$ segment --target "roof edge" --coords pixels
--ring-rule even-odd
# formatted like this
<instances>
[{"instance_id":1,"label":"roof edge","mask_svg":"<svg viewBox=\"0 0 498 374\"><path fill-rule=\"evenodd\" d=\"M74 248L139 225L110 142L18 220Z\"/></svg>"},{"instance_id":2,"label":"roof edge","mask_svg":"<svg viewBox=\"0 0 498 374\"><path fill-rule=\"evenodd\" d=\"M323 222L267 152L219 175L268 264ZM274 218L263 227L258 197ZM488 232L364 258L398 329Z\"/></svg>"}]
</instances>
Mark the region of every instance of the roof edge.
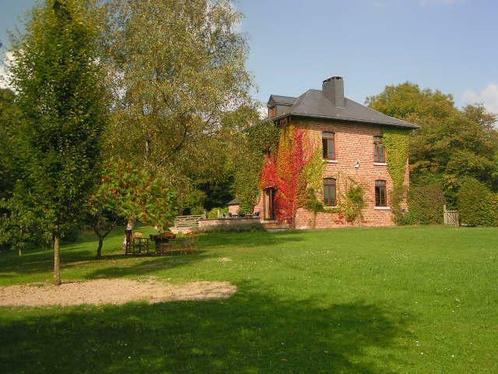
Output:
<instances>
[{"instance_id":1,"label":"roof edge","mask_svg":"<svg viewBox=\"0 0 498 374\"><path fill-rule=\"evenodd\" d=\"M406 125L402 124L391 124L372 121L361 120L349 118L334 118L326 116L314 115L307 114L301 113L286 113L269 119L272 121L276 121L288 117L296 117L314 119L322 119L330 121L349 122L371 125L388 126L388 127L401 128L409 130L415 130L420 128L420 126L415 124L409 123L407 121Z\"/></svg>"}]
</instances>

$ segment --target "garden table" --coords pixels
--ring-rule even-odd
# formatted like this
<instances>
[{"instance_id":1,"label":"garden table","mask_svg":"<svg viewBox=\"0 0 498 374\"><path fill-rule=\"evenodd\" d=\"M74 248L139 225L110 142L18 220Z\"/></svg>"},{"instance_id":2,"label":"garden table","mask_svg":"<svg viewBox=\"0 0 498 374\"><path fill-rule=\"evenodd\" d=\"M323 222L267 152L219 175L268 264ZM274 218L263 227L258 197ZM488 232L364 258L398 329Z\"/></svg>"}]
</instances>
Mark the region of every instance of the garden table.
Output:
<instances>
[{"instance_id":1,"label":"garden table","mask_svg":"<svg viewBox=\"0 0 498 374\"><path fill-rule=\"evenodd\" d=\"M133 241L133 253L136 254L149 253L149 244L150 242L148 238L142 238L134 238Z\"/></svg>"}]
</instances>

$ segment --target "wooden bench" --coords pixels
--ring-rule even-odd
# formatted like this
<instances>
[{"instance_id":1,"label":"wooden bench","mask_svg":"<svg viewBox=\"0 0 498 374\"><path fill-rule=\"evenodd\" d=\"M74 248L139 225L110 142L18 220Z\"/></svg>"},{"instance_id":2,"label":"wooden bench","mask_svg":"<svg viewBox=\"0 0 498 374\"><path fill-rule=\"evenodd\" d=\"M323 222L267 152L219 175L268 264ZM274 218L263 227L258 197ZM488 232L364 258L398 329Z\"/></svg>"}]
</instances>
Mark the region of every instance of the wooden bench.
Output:
<instances>
[{"instance_id":1,"label":"wooden bench","mask_svg":"<svg viewBox=\"0 0 498 374\"><path fill-rule=\"evenodd\" d=\"M196 238L192 235L188 235L188 236L171 239L166 242L160 242L156 250L157 254L164 255L178 253L185 254L189 254L193 252L195 248L195 240Z\"/></svg>"}]
</instances>

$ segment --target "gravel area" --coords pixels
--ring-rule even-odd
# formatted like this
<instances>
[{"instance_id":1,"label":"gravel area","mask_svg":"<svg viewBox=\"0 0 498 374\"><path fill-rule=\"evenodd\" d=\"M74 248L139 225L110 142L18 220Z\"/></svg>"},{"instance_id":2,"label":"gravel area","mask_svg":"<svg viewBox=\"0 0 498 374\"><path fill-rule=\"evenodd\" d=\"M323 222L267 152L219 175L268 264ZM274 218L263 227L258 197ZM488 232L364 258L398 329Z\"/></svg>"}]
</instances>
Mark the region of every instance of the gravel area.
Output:
<instances>
[{"instance_id":1,"label":"gravel area","mask_svg":"<svg viewBox=\"0 0 498 374\"><path fill-rule=\"evenodd\" d=\"M138 281L126 279L102 279L77 282L67 282L58 287L48 284L31 284L0 287L0 306L7 306L11 307L24 306L34 307L43 306L69 306L87 304L97 305L108 304L123 304L135 301L143 301L151 303L186 300L202 300L227 298L231 296L237 291L237 287L227 282L213 282L201 281L178 285L155 281Z\"/></svg>"}]
</instances>

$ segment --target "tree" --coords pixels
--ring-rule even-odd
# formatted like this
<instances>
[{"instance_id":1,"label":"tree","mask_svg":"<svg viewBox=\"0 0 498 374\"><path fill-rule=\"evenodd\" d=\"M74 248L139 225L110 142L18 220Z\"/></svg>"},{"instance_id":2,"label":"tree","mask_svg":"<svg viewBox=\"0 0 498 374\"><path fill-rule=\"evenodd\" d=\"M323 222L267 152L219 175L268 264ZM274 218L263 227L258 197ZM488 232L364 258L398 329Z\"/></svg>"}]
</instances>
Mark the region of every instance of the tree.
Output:
<instances>
[{"instance_id":1,"label":"tree","mask_svg":"<svg viewBox=\"0 0 498 374\"><path fill-rule=\"evenodd\" d=\"M174 218L179 213L178 202L178 194L173 187L174 183L169 176L156 176L150 173L147 169L135 167L131 163L120 160L110 160L105 163L100 181L88 199L87 222L93 229L98 238L99 242L97 249L97 258L102 257L102 249L105 238L116 226L126 220L131 221L138 219L142 222L155 226L159 231L163 231L172 223Z\"/></svg>"},{"instance_id":2,"label":"tree","mask_svg":"<svg viewBox=\"0 0 498 374\"><path fill-rule=\"evenodd\" d=\"M18 103L26 124L25 134L27 154L24 166L29 177L21 182L20 194L32 202L37 211L43 211L44 229L53 237L54 262L54 284L60 285L60 245L62 233L69 227L81 223L85 204L99 174L100 138L106 122L107 105L99 54L99 24L100 14L95 0L47 0L44 4L34 8L23 36L14 42L14 55L15 65L11 68L12 82L18 95Z\"/></svg>"},{"instance_id":3,"label":"tree","mask_svg":"<svg viewBox=\"0 0 498 374\"><path fill-rule=\"evenodd\" d=\"M9 206L6 200L10 198L14 191L16 180L20 178L19 160L18 156L20 152L18 138L20 122L20 116L18 108L15 102L15 93L8 89L0 89L0 250L5 250L13 245L13 235L10 217L11 213Z\"/></svg>"},{"instance_id":4,"label":"tree","mask_svg":"<svg viewBox=\"0 0 498 374\"><path fill-rule=\"evenodd\" d=\"M236 149L232 151L233 156L234 184L235 194L239 201L242 213L252 213L260 192L260 181L263 169L266 154L276 150L280 131L276 125L271 121L261 121L258 117L254 116L251 120L252 124L242 131L239 132L233 145Z\"/></svg>"},{"instance_id":5,"label":"tree","mask_svg":"<svg viewBox=\"0 0 498 374\"><path fill-rule=\"evenodd\" d=\"M373 108L389 115L400 118L419 124L421 128L412 133L410 144L410 159L413 184L421 184L429 178L435 178L442 182L446 198L451 206L456 204L456 195L460 186L463 176L472 176L492 187L496 180L494 174L496 169L495 156L498 149L498 132L493 125L496 121L496 116L487 112L482 106L468 106L461 110L456 107L452 97L441 92L428 89L424 90L412 83L405 83L397 86L387 86L383 92L367 99L367 104Z\"/></svg>"},{"instance_id":6,"label":"tree","mask_svg":"<svg viewBox=\"0 0 498 374\"><path fill-rule=\"evenodd\" d=\"M7 198L12 194L15 186L15 182L18 178L20 174L18 153L20 144L18 140L20 123L20 115L18 107L15 102L15 96L14 92L8 89L0 89L0 199Z\"/></svg>"},{"instance_id":7,"label":"tree","mask_svg":"<svg viewBox=\"0 0 498 374\"><path fill-rule=\"evenodd\" d=\"M157 0L137 1L115 0L110 2L107 41L110 58L107 62L116 96L114 126L111 130L110 144L115 156L130 160L156 174L173 173L187 177L188 184L207 183L205 176L213 178L225 163L220 141L225 129L223 119L226 113L250 103L248 92L251 86L251 81L245 65L247 51L245 39L235 30L241 16L227 0Z\"/></svg>"}]
</instances>

